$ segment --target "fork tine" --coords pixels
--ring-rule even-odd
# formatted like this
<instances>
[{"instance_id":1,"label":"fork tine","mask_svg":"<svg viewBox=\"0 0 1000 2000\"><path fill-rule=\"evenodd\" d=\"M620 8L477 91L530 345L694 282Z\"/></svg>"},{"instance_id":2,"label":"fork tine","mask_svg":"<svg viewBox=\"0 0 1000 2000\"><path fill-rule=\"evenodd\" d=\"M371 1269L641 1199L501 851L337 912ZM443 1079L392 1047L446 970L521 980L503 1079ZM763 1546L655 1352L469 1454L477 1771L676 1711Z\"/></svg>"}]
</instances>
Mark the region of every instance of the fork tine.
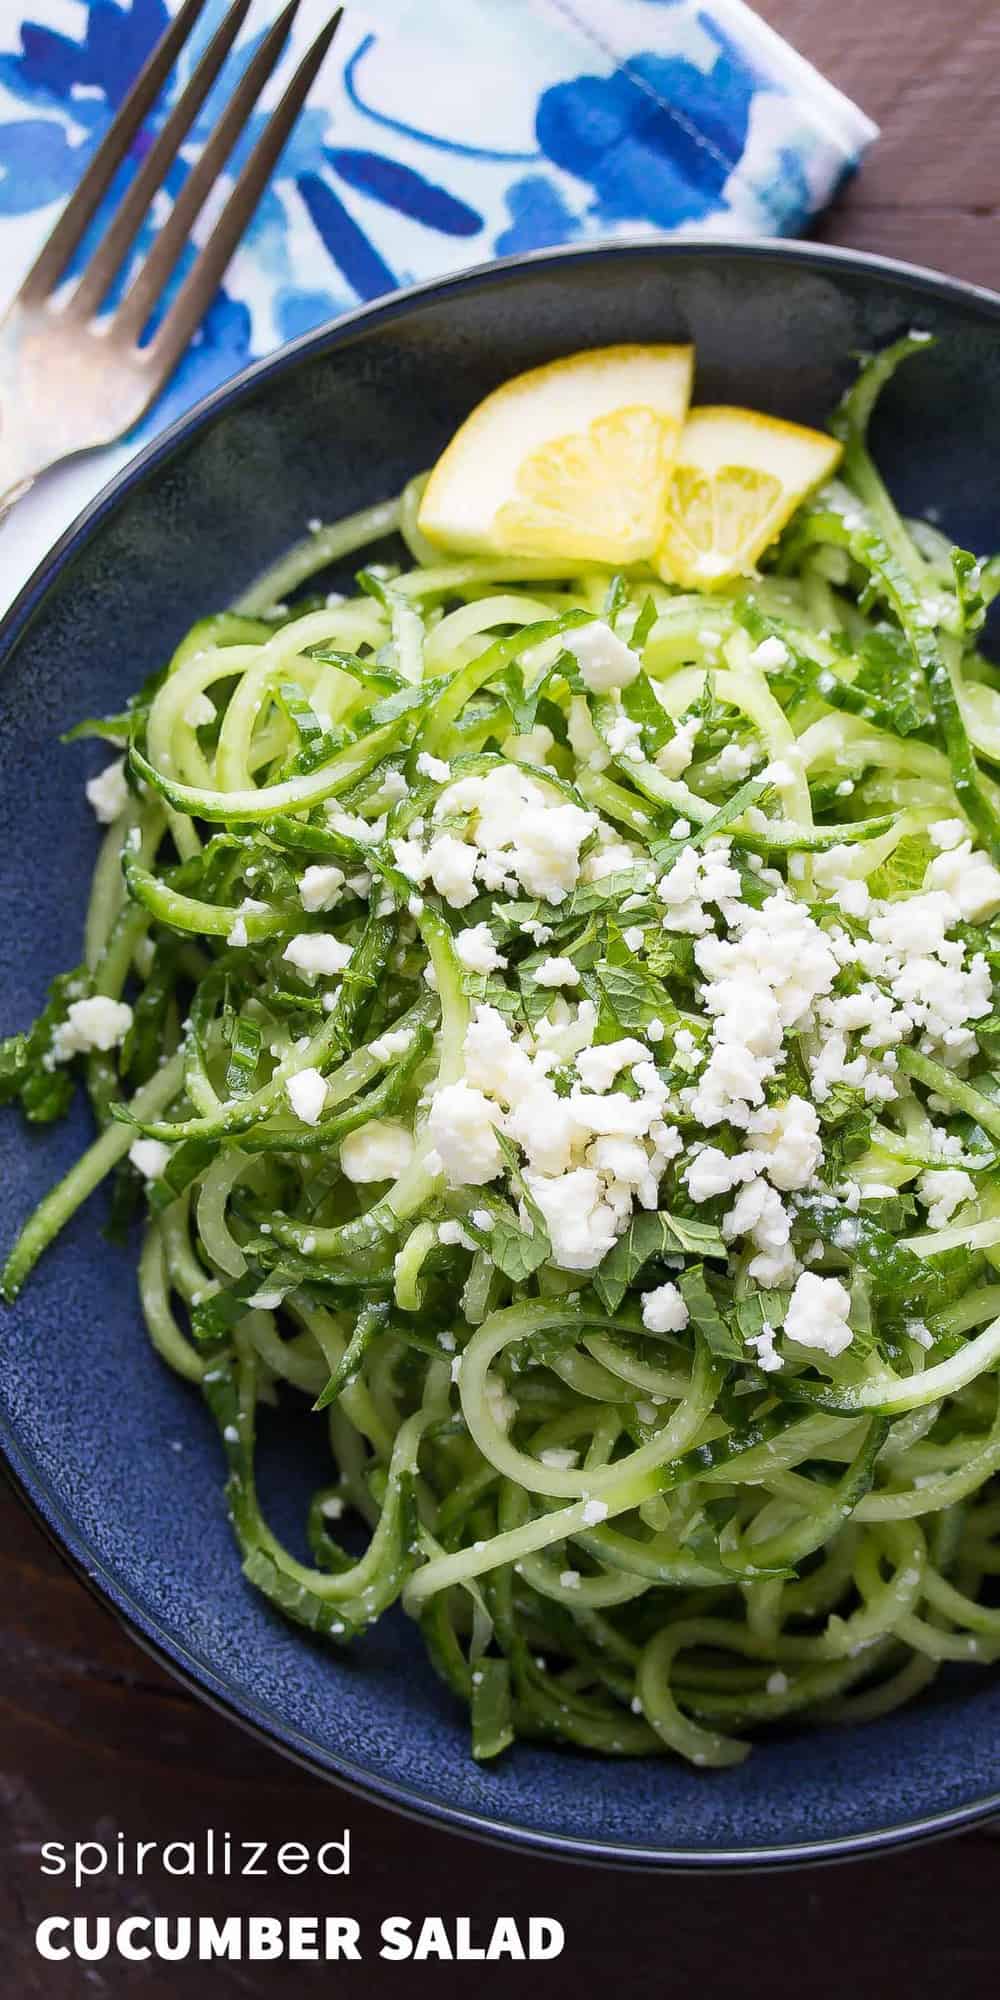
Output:
<instances>
[{"instance_id":1,"label":"fork tine","mask_svg":"<svg viewBox=\"0 0 1000 2000\"><path fill-rule=\"evenodd\" d=\"M245 20L252 0L234 0L132 183L93 254L66 309L68 316L77 320L88 319L96 311L141 226L152 201L209 92Z\"/></svg>"},{"instance_id":2,"label":"fork tine","mask_svg":"<svg viewBox=\"0 0 1000 2000\"><path fill-rule=\"evenodd\" d=\"M88 168L18 292L17 303L38 304L54 289L149 109L158 94L202 10L206 0L187 0L158 42L131 87Z\"/></svg>"},{"instance_id":3,"label":"fork tine","mask_svg":"<svg viewBox=\"0 0 1000 2000\"><path fill-rule=\"evenodd\" d=\"M179 193L170 214L112 321L112 331L116 339L137 341L188 240L190 230L237 141L279 59L301 0L290 0L261 43Z\"/></svg>"},{"instance_id":4,"label":"fork tine","mask_svg":"<svg viewBox=\"0 0 1000 2000\"><path fill-rule=\"evenodd\" d=\"M160 379L165 378L203 317L232 255L249 223L342 19L343 9L339 7L306 53L245 164L222 213L170 311L150 345L149 357Z\"/></svg>"}]
</instances>

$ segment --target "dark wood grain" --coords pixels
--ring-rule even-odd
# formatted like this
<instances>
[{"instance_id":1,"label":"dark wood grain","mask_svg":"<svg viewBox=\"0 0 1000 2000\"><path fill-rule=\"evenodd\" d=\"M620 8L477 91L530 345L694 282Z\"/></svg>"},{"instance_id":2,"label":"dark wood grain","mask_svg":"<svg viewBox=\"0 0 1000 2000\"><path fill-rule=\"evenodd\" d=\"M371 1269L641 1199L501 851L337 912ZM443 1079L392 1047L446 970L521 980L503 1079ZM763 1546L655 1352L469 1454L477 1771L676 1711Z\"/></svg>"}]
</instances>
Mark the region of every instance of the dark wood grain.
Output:
<instances>
[{"instance_id":1,"label":"dark wood grain","mask_svg":"<svg viewBox=\"0 0 1000 2000\"><path fill-rule=\"evenodd\" d=\"M147 2000L229 1999L278 1991L473 1992L475 1980L525 2000L656 1982L663 1995L768 1995L770 2000L877 2000L994 1994L997 1973L993 1887L1000 1848L986 1832L872 1861L765 1878L656 1878L612 1873L504 1853L412 1824L301 1773L195 1702L143 1655L63 1565L14 1498L0 1487L0 1882L1 1996L141 1994ZM41 1841L106 1838L121 1826L135 1839L191 1838L210 1824L260 1839L319 1842L347 1823L353 1828L355 1867L349 1894L333 1884L327 1908L352 1911L373 1926L390 1911L491 1916L501 1911L550 1913L567 1926L568 1950L557 1964L512 1972L502 1966L448 1970L366 1965L351 1968L199 1967L46 1967L35 1955L32 1929L43 1913L73 1906L38 1875ZM882 123L882 138L816 234L826 240L918 261L988 285L1000 281L1000 5L983 0L762 0L767 18ZM225 1892L156 1875L148 1881L101 1882L79 1900L89 1913L309 1911L318 1905L312 1887L233 1882Z\"/></svg>"},{"instance_id":2,"label":"dark wood grain","mask_svg":"<svg viewBox=\"0 0 1000 2000\"><path fill-rule=\"evenodd\" d=\"M760 0L760 12L832 81L854 98L881 125L881 135L861 170L814 232L822 240L921 263L994 288L1000 287L1000 121L997 117L997 79L1000 72L1000 9L995 0L951 0L939 6L928 0L903 0Z\"/></svg>"}]
</instances>

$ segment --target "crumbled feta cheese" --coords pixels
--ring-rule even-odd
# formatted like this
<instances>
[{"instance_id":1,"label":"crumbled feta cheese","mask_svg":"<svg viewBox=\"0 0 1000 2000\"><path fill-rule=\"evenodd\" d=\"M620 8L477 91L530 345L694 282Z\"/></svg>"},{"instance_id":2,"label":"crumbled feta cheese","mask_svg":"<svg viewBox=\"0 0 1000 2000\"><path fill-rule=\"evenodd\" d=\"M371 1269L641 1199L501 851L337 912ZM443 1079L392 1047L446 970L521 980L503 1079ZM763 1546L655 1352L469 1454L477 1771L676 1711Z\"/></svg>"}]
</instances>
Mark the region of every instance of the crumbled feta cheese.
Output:
<instances>
[{"instance_id":1,"label":"crumbled feta cheese","mask_svg":"<svg viewBox=\"0 0 1000 2000\"><path fill-rule=\"evenodd\" d=\"M539 765L545 764L556 742L551 730L545 724L536 724L524 733L507 737L503 744L503 754L517 762Z\"/></svg>"},{"instance_id":2,"label":"crumbled feta cheese","mask_svg":"<svg viewBox=\"0 0 1000 2000\"><path fill-rule=\"evenodd\" d=\"M667 912L663 919L663 927L671 931L696 935L708 932L712 927L712 918L706 905L715 904L728 913L735 909L740 890L739 874L729 865L729 842L722 840L701 851L692 846L685 847L672 866L657 884L656 894Z\"/></svg>"},{"instance_id":3,"label":"crumbled feta cheese","mask_svg":"<svg viewBox=\"0 0 1000 2000\"><path fill-rule=\"evenodd\" d=\"M467 1081L478 1089L496 1097L509 1106L517 1102L533 1084L535 1075L529 1055L515 1043L507 1024L496 1008L479 1003L466 1033L463 1043Z\"/></svg>"},{"instance_id":4,"label":"crumbled feta cheese","mask_svg":"<svg viewBox=\"0 0 1000 2000\"><path fill-rule=\"evenodd\" d=\"M347 1134L341 1143L339 1164L348 1180L359 1184L397 1179L410 1163L414 1148L413 1135L406 1126L396 1121L375 1119Z\"/></svg>"},{"instance_id":5,"label":"crumbled feta cheese","mask_svg":"<svg viewBox=\"0 0 1000 2000\"><path fill-rule=\"evenodd\" d=\"M512 832L513 842L511 860L515 874L530 895L558 903L573 889L579 877L579 849L593 830L594 817L572 803L528 807Z\"/></svg>"},{"instance_id":6,"label":"crumbled feta cheese","mask_svg":"<svg viewBox=\"0 0 1000 2000\"><path fill-rule=\"evenodd\" d=\"M766 673L777 671L788 664L790 656L787 646L776 636L772 635L765 638L753 648L748 657L748 665L756 667Z\"/></svg>"},{"instance_id":7,"label":"crumbled feta cheese","mask_svg":"<svg viewBox=\"0 0 1000 2000\"><path fill-rule=\"evenodd\" d=\"M927 1222L931 1230L943 1229L950 1221L956 1209L964 1203L975 1199L976 1191L975 1184L968 1173L954 1168L926 1170L919 1178L917 1189L920 1198L927 1208Z\"/></svg>"},{"instance_id":8,"label":"crumbled feta cheese","mask_svg":"<svg viewBox=\"0 0 1000 2000\"><path fill-rule=\"evenodd\" d=\"M583 681L591 692L601 694L629 685L638 675L640 668L639 658L611 629L604 621L594 620L586 625L572 629L562 635L562 645L576 658Z\"/></svg>"},{"instance_id":9,"label":"crumbled feta cheese","mask_svg":"<svg viewBox=\"0 0 1000 2000\"><path fill-rule=\"evenodd\" d=\"M244 916L238 915L234 921L228 933L227 942L231 948L245 948L249 942L249 936Z\"/></svg>"},{"instance_id":10,"label":"crumbled feta cheese","mask_svg":"<svg viewBox=\"0 0 1000 2000\"><path fill-rule=\"evenodd\" d=\"M569 1100L573 1116L587 1133L634 1138L643 1137L648 1130L652 1118L660 1107L651 1105L643 1099L634 1099L621 1092L600 1096L573 1091Z\"/></svg>"},{"instance_id":11,"label":"crumbled feta cheese","mask_svg":"<svg viewBox=\"0 0 1000 2000\"><path fill-rule=\"evenodd\" d=\"M971 840L966 839L940 853L931 861L926 872L925 887L931 891L942 890L950 897L955 908L955 921L959 918L972 922L979 922L994 914L1000 906L1000 873L981 850L973 851Z\"/></svg>"},{"instance_id":12,"label":"crumbled feta cheese","mask_svg":"<svg viewBox=\"0 0 1000 2000\"><path fill-rule=\"evenodd\" d=\"M594 850L586 857L582 872L584 881L594 882L606 879L610 876L630 870L637 864L638 856L636 852L624 842L616 841L609 845L604 845ZM628 904L624 903L622 907L627 908Z\"/></svg>"},{"instance_id":13,"label":"crumbled feta cheese","mask_svg":"<svg viewBox=\"0 0 1000 2000\"><path fill-rule=\"evenodd\" d=\"M402 771L392 769L383 775L377 796L377 803L387 807L398 803L408 796L408 786Z\"/></svg>"},{"instance_id":14,"label":"crumbled feta cheese","mask_svg":"<svg viewBox=\"0 0 1000 2000\"><path fill-rule=\"evenodd\" d=\"M582 1509L582 1521L585 1526L595 1526L607 1518L609 1510L608 1504L598 1499L587 1499Z\"/></svg>"},{"instance_id":15,"label":"crumbled feta cheese","mask_svg":"<svg viewBox=\"0 0 1000 2000\"><path fill-rule=\"evenodd\" d=\"M419 842L414 839L395 838L391 843L391 850L396 866L408 880L421 886L426 882L428 871L427 858Z\"/></svg>"},{"instance_id":16,"label":"crumbled feta cheese","mask_svg":"<svg viewBox=\"0 0 1000 2000\"><path fill-rule=\"evenodd\" d=\"M455 940L456 952L460 962L467 970L487 975L493 971L506 968L508 961L497 949L494 939L486 922L468 927L459 933Z\"/></svg>"},{"instance_id":17,"label":"crumbled feta cheese","mask_svg":"<svg viewBox=\"0 0 1000 2000\"><path fill-rule=\"evenodd\" d=\"M782 788L788 787L796 783L796 775L790 760L791 751L786 751L786 758L774 760L767 765L762 775L769 784Z\"/></svg>"},{"instance_id":18,"label":"crumbled feta cheese","mask_svg":"<svg viewBox=\"0 0 1000 2000\"><path fill-rule=\"evenodd\" d=\"M212 701L205 692L201 691L193 695L185 710L183 719L188 726L194 729L213 724L216 719L216 710Z\"/></svg>"},{"instance_id":19,"label":"crumbled feta cheese","mask_svg":"<svg viewBox=\"0 0 1000 2000\"><path fill-rule=\"evenodd\" d=\"M418 755L416 761L416 773L440 783L446 783L451 778L451 767L447 761L440 759L425 751L421 751Z\"/></svg>"},{"instance_id":20,"label":"crumbled feta cheese","mask_svg":"<svg viewBox=\"0 0 1000 2000\"><path fill-rule=\"evenodd\" d=\"M533 976L536 984L545 988L574 987L580 984L580 974L573 962L568 957L548 957L536 968Z\"/></svg>"},{"instance_id":21,"label":"crumbled feta cheese","mask_svg":"<svg viewBox=\"0 0 1000 2000\"><path fill-rule=\"evenodd\" d=\"M759 1163L757 1155L738 1154L731 1157L715 1146L706 1146L697 1152L685 1171L684 1177L692 1200L698 1203L704 1202L726 1193L755 1174Z\"/></svg>"},{"instance_id":22,"label":"crumbled feta cheese","mask_svg":"<svg viewBox=\"0 0 1000 2000\"><path fill-rule=\"evenodd\" d=\"M447 1219L438 1226L438 1242L444 1247L461 1247L474 1252L477 1246L474 1240L463 1228L460 1222L454 1219Z\"/></svg>"},{"instance_id":23,"label":"crumbled feta cheese","mask_svg":"<svg viewBox=\"0 0 1000 2000\"><path fill-rule=\"evenodd\" d=\"M123 757L114 761L86 783L86 796L100 824L111 824L121 816L128 804L129 794L125 776L125 761Z\"/></svg>"},{"instance_id":24,"label":"crumbled feta cheese","mask_svg":"<svg viewBox=\"0 0 1000 2000\"><path fill-rule=\"evenodd\" d=\"M911 896L887 903L872 917L869 926L872 939L903 960L919 954L929 955L938 953L956 914L949 893L939 890Z\"/></svg>"},{"instance_id":25,"label":"crumbled feta cheese","mask_svg":"<svg viewBox=\"0 0 1000 2000\"><path fill-rule=\"evenodd\" d=\"M700 717L692 717L687 722L676 725L673 737L658 751L655 760L656 766L661 773L670 778L679 778L692 762L695 742L701 727Z\"/></svg>"},{"instance_id":26,"label":"crumbled feta cheese","mask_svg":"<svg viewBox=\"0 0 1000 2000\"><path fill-rule=\"evenodd\" d=\"M501 1170L502 1160L495 1127L498 1120L497 1109L482 1092L464 1079L444 1086L435 1095L428 1122L432 1144L439 1156L448 1181L452 1186L483 1185L496 1178Z\"/></svg>"},{"instance_id":27,"label":"crumbled feta cheese","mask_svg":"<svg viewBox=\"0 0 1000 2000\"><path fill-rule=\"evenodd\" d=\"M300 901L304 910L310 914L331 909L337 901L345 879L343 871L334 864L317 864L306 867L299 886Z\"/></svg>"},{"instance_id":28,"label":"crumbled feta cheese","mask_svg":"<svg viewBox=\"0 0 1000 2000\"><path fill-rule=\"evenodd\" d=\"M749 1272L759 1283L770 1286L788 1281L797 1267L789 1245L790 1221L778 1192L762 1176L747 1181L740 1190L733 1207L722 1220L721 1232L726 1242L746 1236L761 1254L750 1261Z\"/></svg>"},{"instance_id":29,"label":"crumbled feta cheese","mask_svg":"<svg viewBox=\"0 0 1000 2000\"><path fill-rule=\"evenodd\" d=\"M552 1469L563 1470L569 1470L577 1465L579 1458L579 1454L576 1450L553 1447L549 1447L539 1451L539 1462Z\"/></svg>"},{"instance_id":30,"label":"crumbled feta cheese","mask_svg":"<svg viewBox=\"0 0 1000 2000\"><path fill-rule=\"evenodd\" d=\"M623 941L630 952L636 953L641 949L644 941L644 932L642 926L629 926L622 933Z\"/></svg>"},{"instance_id":31,"label":"crumbled feta cheese","mask_svg":"<svg viewBox=\"0 0 1000 2000\"><path fill-rule=\"evenodd\" d=\"M67 1011L67 1019L55 1028L52 1040L52 1051L55 1062L67 1062L73 1055L95 1049L106 1052L121 1044L131 1027L133 1016L131 1007L102 995L97 995L72 1002Z\"/></svg>"},{"instance_id":32,"label":"crumbled feta cheese","mask_svg":"<svg viewBox=\"0 0 1000 2000\"><path fill-rule=\"evenodd\" d=\"M525 1181L544 1218L552 1246L552 1261L562 1269L588 1271L594 1269L613 1246L617 1238L617 1220L614 1211L602 1197L602 1185L596 1170L577 1167L555 1178L526 1172Z\"/></svg>"},{"instance_id":33,"label":"crumbled feta cheese","mask_svg":"<svg viewBox=\"0 0 1000 2000\"><path fill-rule=\"evenodd\" d=\"M508 875L531 895L559 903L576 884L579 874L579 848L596 827L596 816L569 802L552 803L543 787L515 765L502 765L480 776L457 780L438 796L434 817L469 815L476 846L464 849L485 888L495 890L504 886ZM453 881L452 893L435 882L456 908L472 898L455 872L469 867L453 850L465 844L456 841L447 851L447 870ZM427 857L434 873L433 856L437 841Z\"/></svg>"},{"instance_id":34,"label":"crumbled feta cheese","mask_svg":"<svg viewBox=\"0 0 1000 2000\"><path fill-rule=\"evenodd\" d=\"M632 720L623 712L615 716L605 731L605 739L612 754L628 761L640 761L642 754L641 749L642 725Z\"/></svg>"},{"instance_id":35,"label":"crumbled feta cheese","mask_svg":"<svg viewBox=\"0 0 1000 2000\"><path fill-rule=\"evenodd\" d=\"M521 927L539 949L551 940L554 934L551 927L535 919L526 919Z\"/></svg>"},{"instance_id":36,"label":"crumbled feta cheese","mask_svg":"<svg viewBox=\"0 0 1000 2000\"><path fill-rule=\"evenodd\" d=\"M784 1322L784 1335L797 1344L823 1352L832 1357L839 1355L851 1344L853 1336L849 1322L850 1294L839 1279L822 1277L808 1270L797 1279Z\"/></svg>"},{"instance_id":37,"label":"crumbled feta cheese","mask_svg":"<svg viewBox=\"0 0 1000 2000\"><path fill-rule=\"evenodd\" d=\"M286 1094L293 1113L300 1121L309 1125L316 1125L324 1107L327 1089L325 1079L317 1068L310 1066L290 1076L285 1083Z\"/></svg>"},{"instance_id":38,"label":"crumbled feta cheese","mask_svg":"<svg viewBox=\"0 0 1000 2000\"><path fill-rule=\"evenodd\" d=\"M978 953L968 966L943 964L938 957L915 957L907 959L898 975L891 980L892 993L916 1023L954 1054L956 1060L975 1053L976 1040L964 1024L985 1016L991 1009L992 982L987 959Z\"/></svg>"},{"instance_id":39,"label":"crumbled feta cheese","mask_svg":"<svg viewBox=\"0 0 1000 2000\"><path fill-rule=\"evenodd\" d=\"M559 1573L559 1584L566 1589L578 1589L581 1582L581 1573L574 1569L565 1569Z\"/></svg>"},{"instance_id":40,"label":"crumbled feta cheese","mask_svg":"<svg viewBox=\"0 0 1000 2000\"><path fill-rule=\"evenodd\" d=\"M475 879L477 860L476 849L449 833L436 836L427 852L426 862L431 881L450 907L461 909L474 900L477 893Z\"/></svg>"},{"instance_id":41,"label":"crumbled feta cheese","mask_svg":"<svg viewBox=\"0 0 1000 2000\"><path fill-rule=\"evenodd\" d=\"M775 1187L785 1191L806 1187L814 1176L822 1156L822 1141L818 1116L812 1104L796 1094L779 1105L759 1109L750 1114L747 1125L748 1136L765 1157L764 1170Z\"/></svg>"},{"instance_id":42,"label":"crumbled feta cheese","mask_svg":"<svg viewBox=\"0 0 1000 2000\"><path fill-rule=\"evenodd\" d=\"M148 1181L160 1179L170 1161L171 1151L169 1145L155 1139L139 1138L129 1148L129 1160Z\"/></svg>"},{"instance_id":43,"label":"crumbled feta cheese","mask_svg":"<svg viewBox=\"0 0 1000 2000\"><path fill-rule=\"evenodd\" d=\"M360 843L368 845L376 844L384 838L386 827L385 817L369 822L359 815L349 814L332 805L327 805L325 812L327 823L331 830Z\"/></svg>"},{"instance_id":44,"label":"crumbled feta cheese","mask_svg":"<svg viewBox=\"0 0 1000 2000\"><path fill-rule=\"evenodd\" d=\"M643 1294L641 1306L641 1315L644 1326L651 1332L661 1334L681 1330L688 1325L689 1315L687 1306L677 1286L669 1281Z\"/></svg>"},{"instance_id":45,"label":"crumbled feta cheese","mask_svg":"<svg viewBox=\"0 0 1000 2000\"><path fill-rule=\"evenodd\" d=\"M734 743L727 743L717 757L717 770L724 779L738 779L746 776L754 761L756 753L753 746Z\"/></svg>"},{"instance_id":46,"label":"crumbled feta cheese","mask_svg":"<svg viewBox=\"0 0 1000 2000\"><path fill-rule=\"evenodd\" d=\"M581 1140L581 1128L572 1102L557 1095L550 1082L533 1074L532 1084L514 1104L507 1121L508 1135L521 1147L532 1171L558 1176L571 1166L574 1148Z\"/></svg>"},{"instance_id":47,"label":"crumbled feta cheese","mask_svg":"<svg viewBox=\"0 0 1000 2000\"><path fill-rule=\"evenodd\" d=\"M689 1106L704 1127L728 1121L745 1127L752 1107L764 1104L763 1084L774 1074L781 1053L783 1032L805 1019L818 998L829 992L839 967L828 940L802 903L779 889L758 909L733 901L724 913L734 935L724 939L710 933L699 938L694 955L705 980L704 1005L714 1019L712 1052Z\"/></svg>"},{"instance_id":48,"label":"crumbled feta cheese","mask_svg":"<svg viewBox=\"0 0 1000 2000\"><path fill-rule=\"evenodd\" d=\"M964 821L957 818L935 821L927 829L930 840L939 850L954 850L966 837L967 828Z\"/></svg>"},{"instance_id":49,"label":"crumbled feta cheese","mask_svg":"<svg viewBox=\"0 0 1000 2000\"><path fill-rule=\"evenodd\" d=\"M343 971L349 965L353 948L327 933L303 933L290 940L282 955L284 960L291 964L309 980L324 975L329 976Z\"/></svg>"},{"instance_id":50,"label":"crumbled feta cheese","mask_svg":"<svg viewBox=\"0 0 1000 2000\"><path fill-rule=\"evenodd\" d=\"M775 1329L766 1321L760 1333L748 1337L747 1344L755 1350L756 1365L765 1373L780 1371L782 1365L781 1358L775 1348Z\"/></svg>"}]
</instances>

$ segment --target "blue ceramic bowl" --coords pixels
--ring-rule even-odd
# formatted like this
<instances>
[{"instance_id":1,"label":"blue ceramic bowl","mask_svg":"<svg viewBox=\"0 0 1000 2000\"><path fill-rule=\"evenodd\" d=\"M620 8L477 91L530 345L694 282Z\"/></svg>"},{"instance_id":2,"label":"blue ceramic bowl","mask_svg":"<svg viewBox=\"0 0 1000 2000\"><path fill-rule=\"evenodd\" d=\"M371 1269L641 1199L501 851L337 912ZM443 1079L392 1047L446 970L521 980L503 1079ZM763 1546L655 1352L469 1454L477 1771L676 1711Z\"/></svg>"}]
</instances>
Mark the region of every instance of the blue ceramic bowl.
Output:
<instances>
[{"instance_id":1,"label":"blue ceramic bowl","mask_svg":"<svg viewBox=\"0 0 1000 2000\"><path fill-rule=\"evenodd\" d=\"M643 244L512 261L395 297L298 343L209 399L130 465L53 551L9 618L0 643L0 865L5 922L0 930L0 1031L28 1022L52 973L76 959L96 836L82 781L102 761L99 746L60 747L56 737L72 718L119 704L199 614L224 605L316 515L333 517L392 493L434 456L471 405L508 374L586 344L690 338L697 342L699 398L741 401L805 421L821 421L851 373L853 356L919 324L941 340L898 374L877 415L877 451L908 509L936 506L948 531L978 551L1000 547L1000 299L911 269L797 245ZM137 1306L134 1251L106 1243L100 1197L79 1215L0 1324L0 1440L18 1484L73 1562L157 1655L209 1699L302 1761L407 1811L552 1851L630 1863L728 1866L833 1855L939 1831L1000 1808L1000 1680L971 1672L942 1679L932 1696L859 1732L801 1731L763 1740L743 1768L703 1775L670 1760L612 1764L557 1749L520 1746L489 1769L471 1762L464 1715L427 1665L419 1637L400 1613L389 1617L346 1659L285 1624L243 1580L224 1514L219 1444L198 1396L161 1366L145 1339ZM64 1127L33 1132L11 1112L0 1117L0 1246L88 1137L83 1110ZM300 1422L294 1447L271 1428L264 1456L264 1493L280 1527L292 1528L313 1482Z\"/></svg>"}]
</instances>

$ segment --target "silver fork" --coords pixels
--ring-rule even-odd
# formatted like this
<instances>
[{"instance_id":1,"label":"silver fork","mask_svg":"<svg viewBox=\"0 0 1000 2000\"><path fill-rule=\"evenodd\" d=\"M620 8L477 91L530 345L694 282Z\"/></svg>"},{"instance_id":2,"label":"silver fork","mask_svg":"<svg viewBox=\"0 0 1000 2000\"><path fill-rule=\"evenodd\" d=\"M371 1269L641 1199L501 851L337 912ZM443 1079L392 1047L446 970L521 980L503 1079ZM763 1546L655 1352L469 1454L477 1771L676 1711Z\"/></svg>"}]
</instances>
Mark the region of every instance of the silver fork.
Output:
<instances>
[{"instance_id":1,"label":"silver fork","mask_svg":"<svg viewBox=\"0 0 1000 2000\"><path fill-rule=\"evenodd\" d=\"M340 22L339 9L309 48L244 165L217 221L160 326L145 345L140 338L188 241L190 232L282 53L300 1L290 0L258 48L114 313L99 316L100 307L249 12L250 0L234 0L68 296L57 294L66 268L201 13L206 0L186 0L136 79L93 159L0 325L0 514L26 492L40 472L72 454L109 443L128 431L154 399L196 330L256 207Z\"/></svg>"}]
</instances>

